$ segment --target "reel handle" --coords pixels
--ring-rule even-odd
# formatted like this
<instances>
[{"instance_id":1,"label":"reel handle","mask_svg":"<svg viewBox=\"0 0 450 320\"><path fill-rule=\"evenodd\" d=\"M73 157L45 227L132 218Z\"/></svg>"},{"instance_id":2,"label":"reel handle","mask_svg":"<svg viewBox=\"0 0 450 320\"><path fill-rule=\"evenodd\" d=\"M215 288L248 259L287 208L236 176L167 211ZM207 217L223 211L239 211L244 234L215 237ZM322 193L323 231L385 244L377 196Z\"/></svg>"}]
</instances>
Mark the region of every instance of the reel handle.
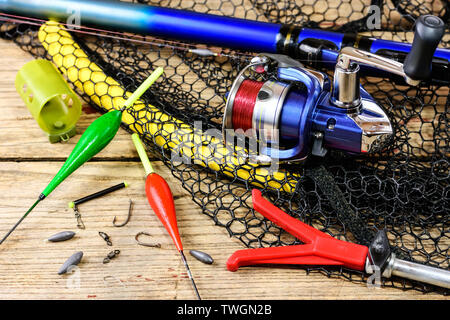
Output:
<instances>
[{"instance_id":1,"label":"reel handle","mask_svg":"<svg viewBox=\"0 0 450 320\"><path fill-rule=\"evenodd\" d=\"M403 68L406 75L410 78L416 80L426 80L431 76L432 68L432 62L435 51L445 32L445 24L439 17L431 15L423 15L418 18L415 24L415 29L414 38L411 49L404 62L404 66Z\"/></svg>"},{"instance_id":2,"label":"reel handle","mask_svg":"<svg viewBox=\"0 0 450 320\"><path fill-rule=\"evenodd\" d=\"M414 39L411 51L407 54L404 64L385 57L353 47L345 47L341 49L335 69L332 92L330 99L333 104L338 107L349 109L349 111L357 110L361 103L360 95L359 74L359 63L403 77L406 83L413 86L419 85L421 81L429 78L431 74L431 66L434 53L438 44L443 36L445 27L443 21L438 17L430 15L422 16L417 20Z\"/></svg>"}]
</instances>

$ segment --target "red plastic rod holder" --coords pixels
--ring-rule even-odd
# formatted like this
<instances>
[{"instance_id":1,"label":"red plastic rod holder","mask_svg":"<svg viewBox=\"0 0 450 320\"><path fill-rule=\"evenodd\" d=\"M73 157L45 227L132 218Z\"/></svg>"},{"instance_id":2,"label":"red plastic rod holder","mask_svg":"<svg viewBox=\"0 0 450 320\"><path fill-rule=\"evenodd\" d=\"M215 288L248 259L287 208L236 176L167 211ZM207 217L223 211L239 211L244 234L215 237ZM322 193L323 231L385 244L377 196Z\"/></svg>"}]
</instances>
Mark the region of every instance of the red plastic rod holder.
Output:
<instances>
[{"instance_id":1,"label":"red plastic rod holder","mask_svg":"<svg viewBox=\"0 0 450 320\"><path fill-rule=\"evenodd\" d=\"M227 262L227 268L231 271L236 271L239 267L243 266L263 264L285 264L308 265L326 265L341 266L360 271L364 270L366 259L368 255L368 247L336 239L290 216L262 197L261 191L255 189L251 191L254 209L268 219L303 242L305 244L288 246L240 250L231 255Z\"/></svg>"}]
</instances>

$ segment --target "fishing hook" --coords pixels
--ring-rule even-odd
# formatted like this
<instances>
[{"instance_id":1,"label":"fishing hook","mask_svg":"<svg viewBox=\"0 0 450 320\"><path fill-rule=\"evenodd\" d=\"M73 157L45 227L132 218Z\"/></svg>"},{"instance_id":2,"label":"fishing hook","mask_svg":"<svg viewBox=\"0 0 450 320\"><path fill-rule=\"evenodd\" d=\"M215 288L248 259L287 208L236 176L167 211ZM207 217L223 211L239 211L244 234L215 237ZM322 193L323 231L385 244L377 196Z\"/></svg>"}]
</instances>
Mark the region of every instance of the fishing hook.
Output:
<instances>
[{"instance_id":1,"label":"fishing hook","mask_svg":"<svg viewBox=\"0 0 450 320\"><path fill-rule=\"evenodd\" d=\"M131 199L129 199L129 203L128 214L126 221L121 224L116 224L116 217L115 215L112 224L116 227L122 227L126 225L129 221L131 216L132 207L133 203Z\"/></svg>"},{"instance_id":2,"label":"fishing hook","mask_svg":"<svg viewBox=\"0 0 450 320\"><path fill-rule=\"evenodd\" d=\"M145 232L140 232L136 234L135 239L138 244L143 246L150 247L161 248L161 244L159 243L149 243L141 242L139 239L139 238L141 235L152 236L149 233Z\"/></svg>"}]
</instances>

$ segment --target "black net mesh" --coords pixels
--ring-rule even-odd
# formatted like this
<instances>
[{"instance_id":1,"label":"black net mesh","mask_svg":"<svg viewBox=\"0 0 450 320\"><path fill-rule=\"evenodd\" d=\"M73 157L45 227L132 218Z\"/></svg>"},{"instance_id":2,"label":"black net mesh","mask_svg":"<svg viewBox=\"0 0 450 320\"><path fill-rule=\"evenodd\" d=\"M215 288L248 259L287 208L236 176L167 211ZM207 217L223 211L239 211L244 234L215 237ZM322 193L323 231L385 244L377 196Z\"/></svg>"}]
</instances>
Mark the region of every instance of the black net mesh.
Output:
<instances>
[{"instance_id":1,"label":"black net mesh","mask_svg":"<svg viewBox=\"0 0 450 320\"><path fill-rule=\"evenodd\" d=\"M359 157L332 153L321 161L308 161L302 165L283 166L279 175L268 176L245 163L234 166L215 165L213 156L188 164L173 160L171 141L183 140L180 133L171 129L193 126L195 121L202 121L203 130L210 128L220 129L225 102L224 98L238 72L248 63L250 54L223 49L211 48L218 56L202 56L190 52L197 46L149 38L144 43L71 32L72 36L89 58L129 91L133 91L158 65L164 67L165 74L144 97L146 103L143 109L129 111L133 119L123 125L128 129L142 128L146 142L192 195L193 200L218 226L222 227L248 247L291 245L298 241L252 210L251 189L256 186L274 203L289 214L339 239L368 245L378 229L386 228L393 249L401 258L447 269L450 267L449 254L450 233L449 222L449 91L449 86L433 86L416 88L394 84L389 79L361 78L365 88L385 108L393 124L395 134L390 144L380 153ZM340 1L287 1L233 0L228 1L190 0L164 0L160 1L139 1L153 5L177 8L270 22L293 23L303 26L340 31L352 31L396 41L412 41L411 29L415 20L421 14L438 14L447 24L447 32L440 46L450 48L450 39L448 31L450 8L448 2L439 0L417 1L346 0ZM36 56L56 60L46 50L55 40L45 38L49 42L45 50L38 38L39 26L22 23L2 22L1 37L14 41L25 50ZM98 85L91 63L77 67L78 79L75 83L78 92L93 105L113 99L106 80L100 81L106 86ZM327 276L340 277L365 284L366 275L342 268L306 267L307 271L321 272ZM436 290L447 295L449 290L442 290L431 286L396 278L385 280L382 285L427 292ZM381 30L371 31L367 29L368 5L378 5L382 11ZM175 149L182 155L199 153L199 148L181 141ZM70 60L72 53L59 46L60 59ZM64 63L59 67L64 74L72 72ZM64 44L63 36L55 42ZM205 148L212 147L203 141ZM149 123L158 124L154 128Z\"/></svg>"}]
</instances>

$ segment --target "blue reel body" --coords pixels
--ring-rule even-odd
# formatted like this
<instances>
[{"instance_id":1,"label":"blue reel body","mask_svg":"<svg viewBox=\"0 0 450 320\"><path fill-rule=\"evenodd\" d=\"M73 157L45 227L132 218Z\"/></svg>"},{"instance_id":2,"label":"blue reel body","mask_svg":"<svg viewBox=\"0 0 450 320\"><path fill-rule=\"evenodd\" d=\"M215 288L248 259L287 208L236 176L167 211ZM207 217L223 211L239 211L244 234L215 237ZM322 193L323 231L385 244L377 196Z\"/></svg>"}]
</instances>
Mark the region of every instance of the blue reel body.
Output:
<instances>
[{"instance_id":1,"label":"blue reel body","mask_svg":"<svg viewBox=\"0 0 450 320\"><path fill-rule=\"evenodd\" d=\"M276 79L267 81L270 85L263 85L260 92L265 91L264 95L258 94L253 113L253 127L250 136L261 140L265 135L261 129L271 127L270 135L264 139L267 143L260 150L261 155L284 161L304 160L308 155L324 156L328 149L335 149L350 153L358 154L372 151L382 140L391 135L392 129L389 120L381 107L377 105L374 99L360 85L360 106L353 108L345 108L334 105L331 98L332 90L332 83L326 74L305 68L299 63L285 56L266 54L264 61L274 60L278 63L276 67ZM228 99L224 119L224 129L240 129L232 127L233 107L234 98ZM242 71L228 96L234 95L239 85L244 79ZM270 104L263 104L263 99L272 99ZM277 85L289 89L276 91ZM272 134L276 128L277 135Z\"/></svg>"}]
</instances>

